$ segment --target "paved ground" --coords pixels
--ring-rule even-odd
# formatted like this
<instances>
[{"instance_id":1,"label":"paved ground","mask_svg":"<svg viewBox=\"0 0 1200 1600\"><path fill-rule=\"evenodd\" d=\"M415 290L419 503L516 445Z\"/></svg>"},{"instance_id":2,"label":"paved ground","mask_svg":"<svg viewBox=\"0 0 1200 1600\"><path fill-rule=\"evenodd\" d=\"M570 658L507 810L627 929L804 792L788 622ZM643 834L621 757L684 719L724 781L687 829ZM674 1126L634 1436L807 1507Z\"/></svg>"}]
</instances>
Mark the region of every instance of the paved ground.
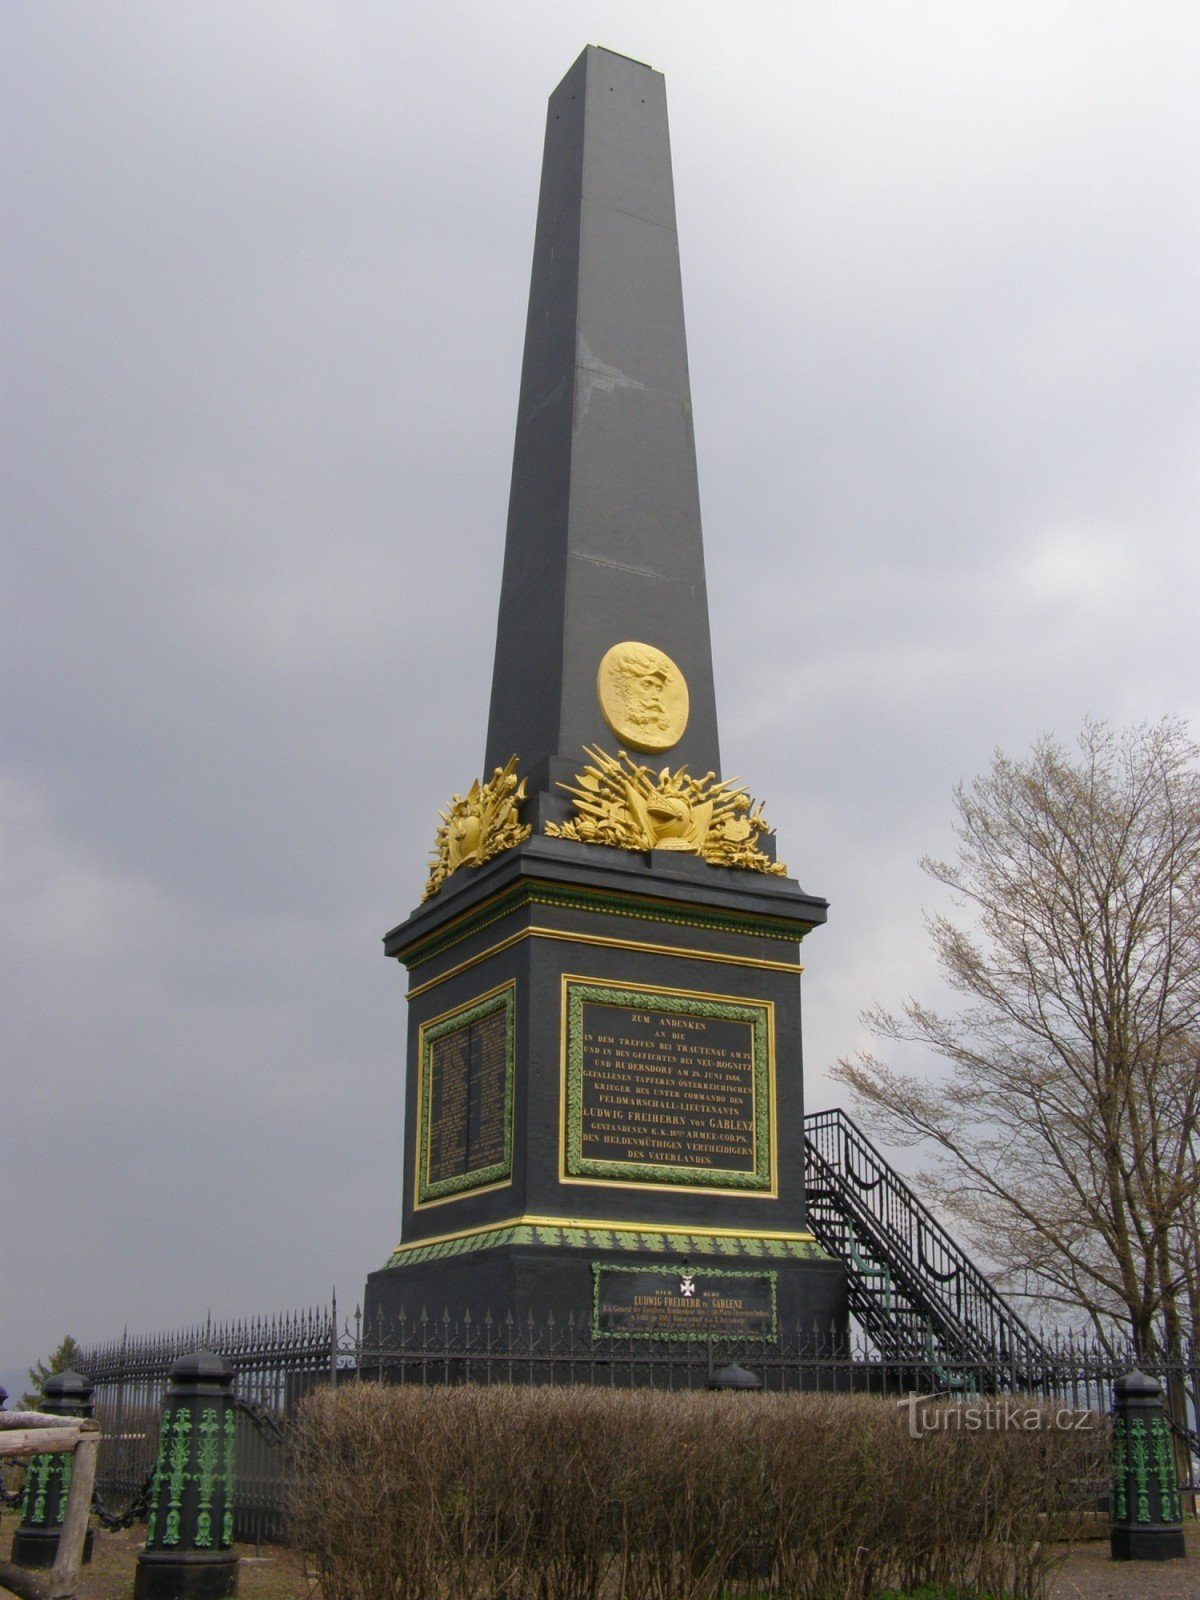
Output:
<instances>
[{"instance_id":1,"label":"paved ground","mask_svg":"<svg viewBox=\"0 0 1200 1600\"><path fill-rule=\"evenodd\" d=\"M1076 1546L1065 1564L1054 1572L1049 1591L1050 1600L1200 1600L1200 1524L1190 1518L1185 1526L1188 1554L1185 1561L1153 1562L1112 1562L1107 1539L1086 1542Z\"/></svg>"},{"instance_id":2,"label":"paved ground","mask_svg":"<svg viewBox=\"0 0 1200 1600\"><path fill-rule=\"evenodd\" d=\"M1185 1561L1158 1563L1113 1563L1109 1556L1107 1538L1077 1545L1063 1565L1055 1570L1049 1589L1049 1600L1200 1600L1200 1523L1190 1520L1186 1529L1188 1556ZM321 1600L304 1574L301 1563L288 1550L264 1549L255 1561L253 1547L240 1547L244 1559L239 1572L238 1600ZM97 1534L95 1562L83 1570L76 1600L128 1600L139 1541L134 1531L120 1534ZM7 1517L0 1526L6 1553L14 1522Z\"/></svg>"}]
</instances>

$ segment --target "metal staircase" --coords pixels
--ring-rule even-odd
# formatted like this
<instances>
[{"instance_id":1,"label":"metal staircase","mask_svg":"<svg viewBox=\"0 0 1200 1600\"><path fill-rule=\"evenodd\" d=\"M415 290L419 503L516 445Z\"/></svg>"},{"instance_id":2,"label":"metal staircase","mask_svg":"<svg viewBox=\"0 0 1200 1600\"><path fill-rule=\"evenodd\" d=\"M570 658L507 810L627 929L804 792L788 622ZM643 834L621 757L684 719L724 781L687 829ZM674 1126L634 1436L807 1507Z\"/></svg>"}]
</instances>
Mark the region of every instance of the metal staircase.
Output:
<instances>
[{"instance_id":1,"label":"metal staircase","mask_svg":"<svg viewBox=\"0 0 1200 1600\"><path fill-rule=\"evenodd\" d=\"M806 1117L805 1156L809 1224L821 1245L849 1267L849 1308L885 1360L907 1367L936 1388L1020 1388L1031 1386L1045 1369L1047 1355L1039 1340L990 1284L904 1181L841 1109L834 1109Z\"/></svg>"}]
</instances>

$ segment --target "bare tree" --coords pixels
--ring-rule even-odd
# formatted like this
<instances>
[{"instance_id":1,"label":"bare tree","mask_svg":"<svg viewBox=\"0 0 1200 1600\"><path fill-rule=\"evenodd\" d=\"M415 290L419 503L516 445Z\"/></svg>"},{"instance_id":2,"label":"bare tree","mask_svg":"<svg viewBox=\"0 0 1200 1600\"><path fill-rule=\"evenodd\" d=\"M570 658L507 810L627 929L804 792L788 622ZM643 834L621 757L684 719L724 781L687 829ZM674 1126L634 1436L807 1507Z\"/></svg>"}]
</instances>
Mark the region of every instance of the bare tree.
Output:
<instances>
[{"instance_id":1,"label":"bare tree","mask_svg":"<svg viewBox=\"0 0 1200 1600\"><path fill-rule=\"evenodd\" d=\"M910 999L898 1015L877 1007L863 1018L880 1039L926 1045L949 1065L934 1082L892 1070L868 1052L841 1062L833 1075L850 1085L866 1118L899 1143L933 1142L941 1159L926 1181L938 1206L957 1217L969 1238L1002 1269L1007 1285L1087 1315L1105 1341L1124 1329L1143 1351L1160 1344L1176 1351L1197 1332L1197 1227L1200 1201L1200 752L1181 723L1168 720L1120 734L1086 722L1076 756L1046 737L1023 762L998 754L989 772L955 792L957 859L922 863L970 915L965 926L941 915L928 921L941 972L966 1005L950 1017Z\"/></svg>"}]
</instances>

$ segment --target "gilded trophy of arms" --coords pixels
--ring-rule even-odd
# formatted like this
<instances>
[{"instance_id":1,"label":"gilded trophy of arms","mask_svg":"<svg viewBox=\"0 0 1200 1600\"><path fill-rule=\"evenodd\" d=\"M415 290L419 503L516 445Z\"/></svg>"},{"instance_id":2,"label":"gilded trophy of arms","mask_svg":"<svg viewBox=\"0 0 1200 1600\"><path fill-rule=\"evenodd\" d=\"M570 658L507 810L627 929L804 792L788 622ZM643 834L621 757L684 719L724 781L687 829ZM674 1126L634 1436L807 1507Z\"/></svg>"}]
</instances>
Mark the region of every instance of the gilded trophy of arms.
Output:
<instances>
[{"instance_id":1,"label":"gilded trophy of arms","mask_svg":"<svg viewBox=\"0 0 1200 1600\"><path fill-rule=\"evenodd\" d=\"M761 811L736 779L719 782L711 771L695 779L682 767L673 772L665 767L658 773L635 763L623 749L614 757L595 747L584 747L591 762L572 784L559 784L572 798L576 816L565 824L547 823L545 833L551 837L633 850L666 849L696 854L712 864L754 870L786 877L787 867L770 859L760 847L759 837L771 831Z\"/></svg>"},{"instance_id":2,"label":"gilded trophy of arms","mask_svg":"<svg viewBox=\"0 0 1200 1600\"><path fill-rule=\"evenodd\" d=\"M684 734L689 715L689 694L682 671L662 650L644 643L626 641L613 645L604 655L598 668L597 691L602 713L610 729L622 743L642 752L659 752L674 746Z\"/></svg>"},{"instance_id":3,"label":"gilded trophy of arms","mask_svg":"<svg viewBox=\"0 0 1200 1600\"><path fill-rule=\"evenodd\" d=\"M455 794L441 817L430 862L429 877L421 899L426 900L438 891L449 876L461 866L477 866L528 838L532 830L530 825L521 825L518 809L526 797L525 779L518 780L516 773L518 759L515 754L503 768L497 767L486 783L474 782L465 797Z\"/></svg>"}]
</instances>

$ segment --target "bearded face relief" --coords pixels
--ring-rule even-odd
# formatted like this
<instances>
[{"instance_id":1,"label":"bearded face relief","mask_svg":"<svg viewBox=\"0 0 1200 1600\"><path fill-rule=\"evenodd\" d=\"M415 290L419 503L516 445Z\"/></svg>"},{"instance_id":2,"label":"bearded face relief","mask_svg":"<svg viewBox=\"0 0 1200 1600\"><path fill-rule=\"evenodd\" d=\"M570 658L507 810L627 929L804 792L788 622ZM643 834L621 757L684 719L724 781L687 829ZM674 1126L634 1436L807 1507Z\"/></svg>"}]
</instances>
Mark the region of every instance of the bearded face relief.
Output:
<instances>
[{"instance_id":1,"label":"bearded face relief","mask_svg":"<svg viewBox=\"0 0 1200 1600\"><path fill-rule=\"evenodd\" d=\"M601 659L596 685L601 709L608 726L625 745L640 751L658 752L672 747L682 736L688 720L689 704L687 685L679 668L664 652L649 644L627 641L612 646Z\"/></svg>"}]
</instances>

